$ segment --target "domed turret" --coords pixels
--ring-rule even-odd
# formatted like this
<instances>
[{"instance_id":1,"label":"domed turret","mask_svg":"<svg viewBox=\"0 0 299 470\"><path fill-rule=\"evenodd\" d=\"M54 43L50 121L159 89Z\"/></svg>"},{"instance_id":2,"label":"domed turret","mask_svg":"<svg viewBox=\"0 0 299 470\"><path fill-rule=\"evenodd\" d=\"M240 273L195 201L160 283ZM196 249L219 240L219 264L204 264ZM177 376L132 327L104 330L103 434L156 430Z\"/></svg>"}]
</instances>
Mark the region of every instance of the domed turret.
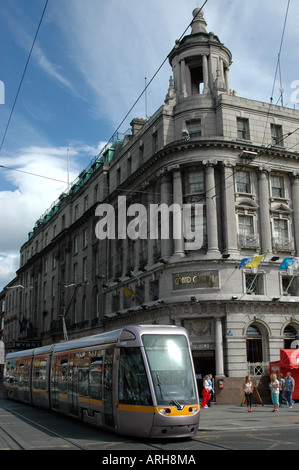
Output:
<instances>
[{"instance_id":1,"label":"domed turret","mask_svg":"<svg viewBox=\"0 0 299 470\"><path fill-rule=\"evenodd\" d=\"M232 62L231 52L220 41L218 37L212 32L208 33L206 29L206 23L203 12L200 8L193 9L193 20L191 24L191 34L184 37L181 41L177 41L176 45L169 55L170 64L173 70L174 82L174 88L177 98L177 102L180 102L186 98L193 95L206 95L215 96L220 93L229 93L229 67Z\"/></svg>"}]
</instances>

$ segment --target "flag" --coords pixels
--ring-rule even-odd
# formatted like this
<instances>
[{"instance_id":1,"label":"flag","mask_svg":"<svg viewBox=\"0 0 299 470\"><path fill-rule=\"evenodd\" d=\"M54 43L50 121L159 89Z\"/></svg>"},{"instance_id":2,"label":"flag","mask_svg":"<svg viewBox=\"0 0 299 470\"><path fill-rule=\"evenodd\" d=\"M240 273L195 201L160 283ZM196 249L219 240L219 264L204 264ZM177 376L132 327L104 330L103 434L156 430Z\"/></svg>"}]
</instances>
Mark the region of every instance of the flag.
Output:
<instances>
[{"instance_id":1,"label":"flag","mask_svg":"<svg viewBox=\"0 0 299 470\"><path fill-rule=\"evenodd\" d=\"M20 328L20 333L24 332L26 330L28 321L26 317L24 315L22 319L23 320L19 320Z\"/></svg>"},{"instance_id":2,"label":"flag","mask_svg":"<svg viewBox=\"0 0 299 470\"><path fill-rule=\"evenodd\" d=\"M134 300L135 296L134 298L135 294L134 291L130 289L126 284L123 289L125 296L127 297L131 296L131 299Z\"/></svg>"},{"instance_id":3,"label":"flag","mask_svg":"<svg viewBox=\"0 0 299 470\"><path fill-rule=\"evenodd\" d=\"M289 268L295 269L295 270L299 269L299 258L297 257L288 257L284 258L281 264L279 269L282 270L286 270Z\"/></svg>"},{"instance_id":4,"label":"flag","mask_svg":"<svg viewBox=\"0 0 299 470\"><path fill-rule=\"evenodd\" d=\"M284 258L281 264L280 265L279 271L280 270L282 270L287 269L293 265L294 263L294 258L292 257L288 257Z\"/></svg>"},{"instance_id":5,"label":"flag","mask_svg":"<svg viewBox=\"0 0 299 470\"><path fill-rule=\"evenodd\" d=\"M264 257L264 255L259 255L251 257L243 258L240 263L239 268L240 269L243 267L249 267L254 268L258 267L260 263Z\"/></svg>"}]
</instances>

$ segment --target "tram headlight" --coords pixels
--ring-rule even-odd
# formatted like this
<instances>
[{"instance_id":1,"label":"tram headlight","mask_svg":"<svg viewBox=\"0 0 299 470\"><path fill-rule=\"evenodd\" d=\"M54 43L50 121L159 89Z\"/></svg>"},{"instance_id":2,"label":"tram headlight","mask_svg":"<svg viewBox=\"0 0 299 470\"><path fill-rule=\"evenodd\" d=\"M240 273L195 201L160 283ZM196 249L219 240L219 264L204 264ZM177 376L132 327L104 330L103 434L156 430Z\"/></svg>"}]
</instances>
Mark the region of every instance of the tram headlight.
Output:
<instances>
[{"instance_id":1,"label":"tram headlight","mask_svg":"<svg viewBox=\"0 0 299 470\"><path fill-rule=\"evenodd\" d=\"M198 407L196 406L190 406L188 409L189 413L194 413L198 412Z\"/></svg>"},{"instance_id":2,"label":"tram headlight","mask_svg":"<svg viewBox=\"0 0 299 470\"><path fill-rule=\"evenodd\" d=\"M170 415L172 411L171 410L170 408L158 408L159 415L160 414L164 416Z\"/></svg>"}]
</instances>

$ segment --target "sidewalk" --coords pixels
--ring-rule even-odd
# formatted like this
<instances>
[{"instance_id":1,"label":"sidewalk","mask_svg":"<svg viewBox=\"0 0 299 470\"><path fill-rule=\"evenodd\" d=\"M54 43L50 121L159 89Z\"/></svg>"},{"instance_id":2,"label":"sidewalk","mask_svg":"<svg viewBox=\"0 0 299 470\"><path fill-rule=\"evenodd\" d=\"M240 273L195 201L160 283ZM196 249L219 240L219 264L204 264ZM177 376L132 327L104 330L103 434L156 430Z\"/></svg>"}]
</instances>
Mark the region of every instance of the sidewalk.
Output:
<instances>
[{"instance_id":1,"label":"sidewalk","mask_svg":"<svg viewBox=\"0 0 299 470\"><path fill-rule=\"evenodd\" d=\"M291 409L286 406L281 407L277 413L272 412L273 406L269 404L265 405L253 405L252 409L253 413L248 413L246 404L242 406L234 405L222 405L212 404L210 408L206 409L201 409L199 427L199 432L220 431L224 432L240 430L241 431L251 431L257 429L273 429L273 427L286 428L299 428L299 403L295 403Z\"/></svg>"}]
</instances>

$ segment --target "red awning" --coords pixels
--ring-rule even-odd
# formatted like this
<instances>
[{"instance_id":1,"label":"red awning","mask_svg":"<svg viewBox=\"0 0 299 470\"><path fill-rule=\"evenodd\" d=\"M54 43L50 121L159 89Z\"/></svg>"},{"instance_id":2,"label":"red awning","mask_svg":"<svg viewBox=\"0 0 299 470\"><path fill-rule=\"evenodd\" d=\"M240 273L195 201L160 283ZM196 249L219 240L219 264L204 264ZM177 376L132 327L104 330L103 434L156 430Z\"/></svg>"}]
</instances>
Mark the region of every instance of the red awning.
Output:
<instances>
[{"instance_id":1,"label":"red awning","mask_svg":"<svg viewBox=\"0 0 299 470\"><path fill-rule=\"evenodd\" d=\"M299 369L299 349L281 349L280 352L280 365L284 367L293 368Z\"/></svg>"}]
</instances>

